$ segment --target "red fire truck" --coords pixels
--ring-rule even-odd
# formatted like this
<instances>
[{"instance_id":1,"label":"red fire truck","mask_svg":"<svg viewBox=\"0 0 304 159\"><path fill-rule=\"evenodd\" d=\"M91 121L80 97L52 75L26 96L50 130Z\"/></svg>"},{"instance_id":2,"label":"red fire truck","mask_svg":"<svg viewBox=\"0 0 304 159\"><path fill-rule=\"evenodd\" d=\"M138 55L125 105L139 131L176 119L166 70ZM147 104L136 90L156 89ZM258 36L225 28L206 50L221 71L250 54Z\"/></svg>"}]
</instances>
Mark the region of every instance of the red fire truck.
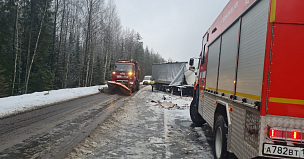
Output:
<instances>
[{"instance_id":1,"label":"red fire truck","mask_svg":"<svg viewBox=\"0 0 304 159\"><path fill-rule=\"evenodd\" d=\"M139 66L136 61L118 60L119 61L115 61L114 71L112 73L112 81L118 82L124 84L122 85L126 85L122 88L126 89L130 88L133 93L138 90L139 90L139 84L140 70ZM116 85L114 86L118 86L122 89L121 85L114 84ZM113 84L112 82L111 84Z\"/></svg>"},{"instance_id":2,"label":"red fire truck","mask_svg":"<svg viewBox=\"0 0 304 159\"><path fill-rule=\"evenodd\" d=\"M207 123L212 127L214 135L214 144L215 158L226 158L228 153L233 153L239 158L271 157L278 158L292 157L297 158L304 158L304 66L302 62L304 58L304 0L230 0L219 16L207 31L203 38L202 49L200 57L198 81L196 84L194 98L191 104L190 113L193 122L198 124Z\"/></svg>"}]
</instances>

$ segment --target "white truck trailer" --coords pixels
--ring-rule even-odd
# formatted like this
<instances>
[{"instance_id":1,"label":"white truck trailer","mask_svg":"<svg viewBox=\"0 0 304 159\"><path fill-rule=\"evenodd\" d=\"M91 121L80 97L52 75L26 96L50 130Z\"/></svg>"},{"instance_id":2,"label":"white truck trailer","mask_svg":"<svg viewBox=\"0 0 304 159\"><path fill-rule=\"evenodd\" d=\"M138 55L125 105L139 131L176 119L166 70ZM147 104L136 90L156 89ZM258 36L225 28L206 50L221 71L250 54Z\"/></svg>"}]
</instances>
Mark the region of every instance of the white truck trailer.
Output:
<instances>
[{"instance_id":1,"label":"white truck trailer","mask_svg":"<svg viewBox=\"0 0 304 159\"><path fill-rule=\"evenodd\" d=\"M171 91L175 94L187 95L192 96L193 94L193 88L195 80L195 76L196 77L194 72L187 69L188 64L186 63L188 62L169 62L167 63L153 64L152 67L152 78L155 82L154 86L156 90L167 91L171 92Z\"/></svg>"}]
</instances>

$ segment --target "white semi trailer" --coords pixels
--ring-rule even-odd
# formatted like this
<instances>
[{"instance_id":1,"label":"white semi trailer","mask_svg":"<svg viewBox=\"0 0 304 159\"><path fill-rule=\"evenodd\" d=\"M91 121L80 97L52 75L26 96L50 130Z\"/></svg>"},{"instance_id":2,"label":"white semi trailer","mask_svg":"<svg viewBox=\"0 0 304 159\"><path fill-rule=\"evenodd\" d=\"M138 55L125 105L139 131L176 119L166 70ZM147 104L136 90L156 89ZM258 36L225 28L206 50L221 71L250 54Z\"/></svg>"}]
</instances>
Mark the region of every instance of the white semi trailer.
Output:
<instances>
[{"instance_id":1,"label":"white semi trailer","mask_svg":"<svg viewBox=\"0 0 304 159\"><path fill-rule=\"evenodd\" d=\"M152 78L155 82L154 86L156 90L167 91L171 91L176 94L188 95L191 96L193 95L193 91L196 75L195 77L195 72L188 69L188 63L186 62L171 62L167 63L153 64L152 69Z\"/></svg>"}]
</instances>

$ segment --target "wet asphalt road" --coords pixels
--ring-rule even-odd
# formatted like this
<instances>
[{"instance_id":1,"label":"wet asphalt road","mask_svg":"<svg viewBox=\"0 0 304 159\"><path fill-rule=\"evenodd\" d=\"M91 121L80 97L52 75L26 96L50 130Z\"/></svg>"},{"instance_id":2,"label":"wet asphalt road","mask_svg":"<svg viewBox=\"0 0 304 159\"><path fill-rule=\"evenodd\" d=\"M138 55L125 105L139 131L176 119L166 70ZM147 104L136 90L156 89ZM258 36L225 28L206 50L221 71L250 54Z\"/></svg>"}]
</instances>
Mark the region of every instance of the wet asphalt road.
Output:
<instances>
[{"instance_id":1,"label":"wet asphalt road","mask_svg":"<svg viewBox=\"0 0 304 159\"><path fill-rule=\"evenodd\" d=\"M1 119L0 120L0 158L62 158L79 142L93 130L115 110L121 106L129 97L113 94L99 93L94 95L77 99L70 101L46 107L36 110Z\"/></svg>"},{"instance_id":2,"label":"wet asphalt road","mask_svg":"<svg viewBox=\"0 0 304 159\"><path fill-rule=\"evenodd\" d=\"M199 126L192 124L189 114L189 105L182 105L171 108L160 107L148 101L157 100L163 96L161 92L151 92L151 88L148 86L139 91L136 95L130 98L123 106L118 109L89 135L90 136L82 141L71 151L66 158L72 159L75 158L86 158L90 159L101 158L136 158L140 159L169 158L194 158L211 159L213 158L212 139L213 135L211 129L208 125ZM174 96L175 99L181 97ZM188 98L189 102L190 104L191 98Z\"/></svg>"}]
</instances>

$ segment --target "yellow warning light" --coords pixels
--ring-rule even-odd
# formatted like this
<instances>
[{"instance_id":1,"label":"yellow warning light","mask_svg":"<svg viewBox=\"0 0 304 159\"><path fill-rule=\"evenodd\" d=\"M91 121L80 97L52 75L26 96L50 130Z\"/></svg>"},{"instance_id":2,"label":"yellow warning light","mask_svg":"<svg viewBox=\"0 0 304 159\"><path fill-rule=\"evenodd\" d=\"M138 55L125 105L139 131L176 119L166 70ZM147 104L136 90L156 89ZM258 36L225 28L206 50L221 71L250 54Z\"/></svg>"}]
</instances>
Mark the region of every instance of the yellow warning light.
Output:
<instances>
[{"instance_id":1,"label":"yellow warning light","mask_svg":"<svg viewBox=\"0 0 304 159\"><path fill-rule=\"evenodd\" d=\"M131 75L134 73L130 72L127 74Z\"/></svg>"},{"instance_id":2,"label":"yellow warning light","mask_svg":"<svg viewBox=\"0 0 304 159\"><path fill-rule=\"evenodd\" d=\"M111 73L114 75L117 73L115 71Z\"/></svg>"},{"instance_id":3,"label":"yellow warning light","mask_svg":"<svg viewBox=\"0 0 304 159\"><path fill-rule=\"evenodd\" d=\"M204 95L201 96L204 97Z\"/></svg>"},{"instance_id":4,"label":"yellow warning light","mask_svg":"<svg viewBox=\"0 0 304 159\"><path fill-rule=\"evenodd\" d=\"M129 61L117 61L120 63L127 63L131 61Z\"/></svg>"},{"instance_id":5,"label":"yellow warning light","mask_svg":"<svg viewBox=\"0 0 304 159\"><path fill-rule=\"evenodd\" d=\"M217 104L217 101L214 101L215 104Z\"/></svg>"},{"instance_id":6,"label":"yellow warning light","mask_svg":"<svg viewBox=\"0 0 304 159\"><path fill-rule=\"evenodd\" d=\"M233 108L232 107L228 107L228 109L231 113L233 110Z\"/></svg>"}]
</instances>

